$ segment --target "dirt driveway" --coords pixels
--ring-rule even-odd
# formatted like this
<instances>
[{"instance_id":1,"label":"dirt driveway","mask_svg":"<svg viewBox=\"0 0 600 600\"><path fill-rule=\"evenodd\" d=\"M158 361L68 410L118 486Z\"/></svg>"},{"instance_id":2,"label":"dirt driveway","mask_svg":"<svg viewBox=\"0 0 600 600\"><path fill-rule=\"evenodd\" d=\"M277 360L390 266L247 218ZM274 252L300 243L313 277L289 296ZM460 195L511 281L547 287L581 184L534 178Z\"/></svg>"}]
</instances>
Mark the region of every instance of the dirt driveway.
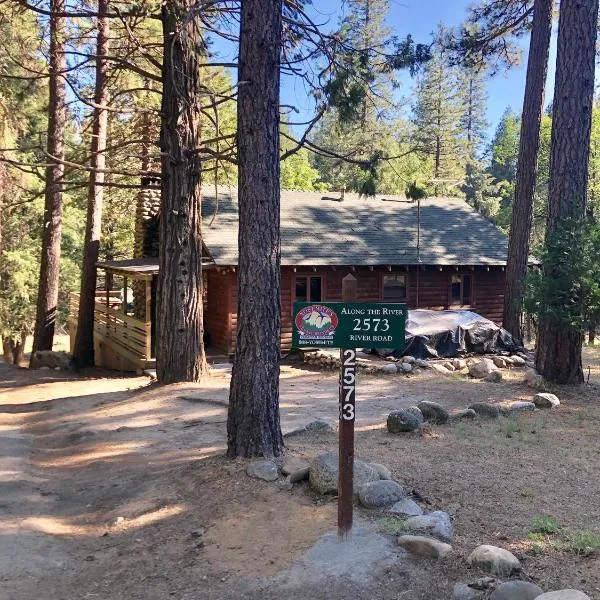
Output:
<instances>
[{"instance_id":1,"label":"dirt driveway","mask_svg":"<svg viewBox=\"0 0 600 600\"><path fill-rule=\"evenodd\" d=\"M600 562L596 555L577 554L567 545L569 532L586 532L600 536L599 477L600 410L598 385L559 391L563 404L559 411L497 421L432 428L422 435L390 436L383 427L388 411L428 398L455 409L476 401L501 402L532 398L516 373L501 384L484 384L457 377L426 374L409 379L399 376L360 376L358 383L357 453L363 458L387 464L406 489L415 489L431 503L424 508L449 510L456 522L455 558L443 564L404 557L361 585L336 582L328 586L308 578L287 589L283 583L289 570L335 522L335 499L315 496L304 483L290 491L245 477L245 461L227 461L223 456L228 376L212 377L202 385L157 386L144 377L116 377L100 370L76 379L60 373L23 371L0 363L0 598L10 600L72 600L84 598L111 600L311 598L449 599L454 581L469 579L463 558L478 543L497 543L520 554L528 576L547 589L575 586L600 599ZM335 374L284 367L281 383L282 425L285 433L319 417L335 425L337 414L337 379ZM307 458L336 447L336 434L325 433L288 437L288 453ZM527 535L535 518L547 514L555 516L564 532L552 538L533 541ZM356 517L390 535L390 522L381 515L359 510Z\"/></svg>"}]
</instances>

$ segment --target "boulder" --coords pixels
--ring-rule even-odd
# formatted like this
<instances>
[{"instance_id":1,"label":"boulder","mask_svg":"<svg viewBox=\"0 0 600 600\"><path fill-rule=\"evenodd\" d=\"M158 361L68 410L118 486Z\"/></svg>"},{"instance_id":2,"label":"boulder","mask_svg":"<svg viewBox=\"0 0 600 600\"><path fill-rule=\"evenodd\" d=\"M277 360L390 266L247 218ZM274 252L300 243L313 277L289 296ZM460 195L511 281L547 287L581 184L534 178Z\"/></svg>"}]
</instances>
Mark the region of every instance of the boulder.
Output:
<instances>
[{"instance_id":1,"label":"boulder","mask_svg":"<svg viewBox=\"0 0 600 600\"><path fill-rule=\"evenodd\" d=\"M419 516L423 515L423 511L419 505L410 498L404 498L398 502L393 505L389 510L390 513L402 516L410 517L415 516Z\"/></svg>"},{"instance_id":2,"label":"boulder","mask_svg":"<svg viewBox=\"0 0 600 600\"><path fill-rule=\"evenodd\" d=\"M471 362L469 366L469 373L473 378L482 379L497 369L492 360L486 358L475 362Z\"/></svg>"},{"instance_id":3,"label":"boulder","mask_svg":"<svg viewBox=\"0 0 600 600\"><path fill-rule=\"evenodd\" d=\"M379 475L380 479L384 480L388 480L392 479L392 474L390 469L384 465L377 463L370 463L371 467L376 470Z\"/></svg>"},{"instance_id":4,"label":"boulder","mask_svg":"<svg viewBox=\"0 0 600 600\"><path fill-rule=\"evenodd\" d=\"M498 418L500 414L500 410L498 406L490 403L480 402L472 404L468 407L474 411L478 416L486 418Z\"/></svg>"},{"instance_id":5,"label":"boulder","mask_svg":"<svg viewBox=\"0 0 600 600\"><path fill-rule=\"evenodd\" d=\"M510 355L510 360L513 366L518 367L524 367L526 363L526 361L523 357L516 355L512 355L511 357Z\"/></svg>"},{"instance_id":6,"label":"boulder","mask_svg":"<svg viewBox=\"0 0 600 600\"><path fill-rule=\"evenodd\" d=\"M501 369L507 367L507 362L504 357L498 356L493 356L491 360L493 360L492 361L496 367Z\"/></svg>"},{"instance_id":7,"label":"boulder","mask_svg":"<svg viewBox=\"0 0 600 600\"><path fill-rule=\"evenodd\" d=\"M380 480L364 484L360 489L358 494L361 504L367 508L384 508L392 506L400 500L405 497L405 493L403 489L397 482L390 480Z\"/></svg>"},{"instance_id":8,"label":"boulder","mask_svg":"<svg viewBox=\"0 0 600 600\"><path fill-rule=\"evenodd\" d=\"M450 554L453 550L452 546L434 539L422 536L403 535L398 537L397 542L399 546L411 553L426 557L439 558L443 558Z\"/></svg>"},{"instance_id":9,"label":"boulder","mask_svg":"<svg viewBox=\"0 0 600 600\"><path fill-rule=\"evenodd\" d=\"M401 362L400 368L401 372L408 374L413 372L413 365L409 363L405 362Z\"/></svg>"},{"instance_id":10,"label":"boulder","mask_svg":"<svg viewBox=\"0 0 600 600\"><path fill-rule=\"evenodd\" d=\"M460 410L456 412L451 414L450 417L451 421L471 420L477 418L477 414L471 407L466 409Z\"/></svg>"},{"instance_id":11,"label":"boulder","mask_svg":"<svg viewBox=\"0 0 600 600\"><path fill-rule=\"evenodd\" d=\"M311 432L334 432L333 428L329 424L328 422L320 419L316 419L308 423L305 427L306 431Z\"/></svg>"},{"instance_id":12,"label":"boulder","mask_svg":"<svg viewBox=\"0 0 600 600\"><path fill-rule=\"evenodd\" d=\"M309 478L309 462L293 457L285 460L281 470L282 474L289 476L289 479L292 484Z\"/></svg>"},{"instance_id":13,"label":"boulder","mask_svg":"<svg viewBox=\"0 0 600 600\"><path fill-rule=\"evenodd\" d=\"M31 358L30 367L32 369L38 369L73 370L73 365L71 355L65 352L59 351L41 350L35 352Z\"/></svg>"},{"instance_id":14,"label":"boulder","mask_svg":"<svg viewBox=\"0 0 600 600\"><path fill-rule=\"evenodd\" d=\"M549 393L539 393L534 396L533 402L537 408L552 408L556 407L560 405L560 401L556 395Z\"/></svg>"},{"instance_id":15,"label":"boulder","mask_svg":"<svg viewBox=\"0 0 600 600\"><path fill-rule=\"evenodd\" d=\"M592 600L589 596L582 592L577 590L569 589L565 589L563 590L548 592L543 594L539 596L537 596L536 600Z\"/></svg>"},{"instance_id":16,"label":"boulder","mask_svg":"<svg viewBox=\"0 0 600 600\"><path fill-rule=\"evenodd\" d=\"M545 382L543 377L533 369L528 369L525 374L524 381L528 386L534 389L543 390L545 389Z\"/></svg>"},{"instance_id":17,"label":"boulder","mask_svg":"<svg viewBox=\"0 0 600 600\"><path fill-rule=\"evenodd\" d=\"M506 407L504 407L508 414L516 412L530 412L535 411L536 408L534 402L520 401L513 402Z\"/></svg>"},{"instance_id":18,"label":"boulder","mask_svg":"<svg viewBox=\"0 0 600 600\"><path fill-rule=\"evenodd\" d=\"M461 370L467 368L467 361L464 359L456 358L452 361L453 367L454 365L455 370Z\"/></svg>"},{"instance_id":19,"label":"boulder","mask_svg":"<svg viewBox=\"0 0 600 600\"><path fill-rule=\"evenodd\" d=\"M431 364L428 360L422 359L416 359L414 364L419 367L422 368L426 369L431 368Z\"/></svg>"},{"instance_id":20,"label":"boulder","mask_svg":"<svg viewBox=\"0 0 600 600\"><path fill-rule=\"evenodd\" d=\"M389 363L381 366L380 366L378 370L383 373L388 374L395 374L399 371L398 370L395 363Z\"/></svg>"},{"instance_id":21,"label":"boulder","mask_svg":"<svg viewBox=\"0 0 600 600\"><path fill-rule=\"evenodd\" d=\"M309 481L311 489L321 494L325 494L336 493L338 488L339 460L338 453L330 452L318 456L313 459L310 465L309 472ZM354 463L353 485L356 493L366 483L375 481L379 481L379 473L372 467L363 461L355 458Z\"/></svg>"},{"instance_id":22,"label":"boulder","mask_svg":"<svg viewBox=\"0 0 600 600\"><path fill-rule=\"evenodd\" d=\"M415 357L411 356L403 356L400 362L412 365L416 363L416 361Z\"/></svg>"},{"instance_id":23,"label":"boulder","mask_svg":"<svg viewBox=\"0 0 600 600\"><path fill-rule=\"evenodd\" d=\"M414 415L418 420L421 425L424 421L423 413L421 411L417 406L409 406L408 408L404 409L405 411Z\"/></svg>"},{"instance_id":24,"label":"boulder","mask_svg":"<svg viewBox=\"0 0 600 600\"><path fill-rule=\"evenodd\" d=\"M467 560L468 564L471 566L501 577L508 577L521 571L521 565L518 559L512 553L505 549L490 545L479 545L470 555Z\"/></svg>"},{"instance_id":25,"label":"boulder","mask_svg":"<svg viewBox=\"0 0 600 600\"><path fill-rule=\"evenodd\" d=\"M484 381L486 382L497 383L501 382L503 380L503 376L501 372L499 371L493 371L484 377Z\"/></svg>"},{"instance_id":26,"label":"boulder","mask_svg":"<svg viewBox=\"0 0 600 600\"><path fill-rule=\"evenodd\" d=\"M453 590L453 600L483 600L486 595L486 591L477 589L463 583L456 583Z\"/></svg>"},{"instance_id":27,"label":"boulder","mask_svg":"<svg viewBox=\"0 0 600 600\"><path fill-rule=\"evenodd\" d=\"M413 532L422 532L445 541L451 541L453 536L453 529L450 517L446 512L440 511L436 511L426 515L410 517L403 524L405 530Z\"/></svg>"},{"instance_id":28,"label":"boulder","mask_svg":"<svg viewBox=\"0 0 600 600\"><path fill-rule=\"evenodd\" d=\"M387 424L387 428L390 433L410 432L420 429L421 423L416 415L405 410L397 410L399 411L394 411L388 415Z\"/></svg>"},{"instance_id":29,"label":"boulder","mask_svg":"<svg viewBox=\"0 0 600 600\"><path fill-rule=\"evenodd\" d=\"M536 585L527 581L515 580L503 583L497 587L493 594L491 595L490 600L534 600L541 594L543 594L543 590Z\"/></svg>"},{"instance_id":30,"label":"boulder","mask_svg":"<svg viewBox=\"0 0 600 600\"><path fill-rule=\"evenodd\" d=\"M436 424L443 424L448 422L449 418L449 413L445 408L436 402L426 401L419 401L418 407L423 415L424 419Z\"/></svg>"},{"instance_id":31,"label":"boulder","mask_svg":"<svg viewBox=\"0 0 600 600\"><path fill-rule=\"evenodd\" d=\"M267 460L254 460L247 466L246 471L248 476L266 481L275 481L278 477L278 470L277 466L273 461Z\"/></svg>"}]
</instances>

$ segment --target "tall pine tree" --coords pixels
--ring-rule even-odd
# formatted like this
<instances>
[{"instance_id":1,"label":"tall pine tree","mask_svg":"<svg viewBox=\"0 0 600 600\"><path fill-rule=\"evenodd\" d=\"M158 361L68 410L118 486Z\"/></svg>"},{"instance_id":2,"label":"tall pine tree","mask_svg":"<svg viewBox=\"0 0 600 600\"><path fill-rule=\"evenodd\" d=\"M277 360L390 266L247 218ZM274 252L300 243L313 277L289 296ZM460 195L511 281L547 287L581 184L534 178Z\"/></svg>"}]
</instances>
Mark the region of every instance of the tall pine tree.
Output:
<instances>
[{"instance_id":1,"label":"tall pine tree","mask_svg":"<svg viewBox=\"0 0 600 600\"><path fill-rule=\"evenodd\" d=\"M440 195L450 192L464 180L465 163L461 137L461 120L463 112L459 90L459 69L449 64L445 48L445 38L448 32L440 25L437 35L431 60L427 63L417 86L413 121L415 133L415 145L421 153L432 157L433 167L431 175L435 194Z\"/></svg>"}]
</instances>

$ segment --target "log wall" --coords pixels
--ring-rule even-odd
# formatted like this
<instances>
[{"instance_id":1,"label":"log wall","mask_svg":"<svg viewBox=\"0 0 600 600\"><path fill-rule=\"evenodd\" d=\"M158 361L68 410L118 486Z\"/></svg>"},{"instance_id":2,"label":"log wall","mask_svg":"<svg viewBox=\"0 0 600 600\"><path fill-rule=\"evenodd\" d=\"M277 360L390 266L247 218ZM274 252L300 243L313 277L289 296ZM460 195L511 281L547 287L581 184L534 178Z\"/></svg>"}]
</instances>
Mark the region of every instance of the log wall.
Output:
<instances>
[{"instance_id":1,"label":"log wall","mask_svg":"<svg viewBox=\"0 0 600 600\"><path fill-rule=\"evenodd\" d=\"M281 277L282 352L290 350L292 339L292 309L295 298L295 282L297 277L322 276L322 301L341 301L342 278L351 272L358 280L358 302L378 302L383 300L383 275L388 274L402 274L407 276L407 304L410 309L419 308L437 310L452 308L472 310L501 325L505 273L501 267L443 267L412 267L395 267L390 271L385 267L375 267L371 270L364 266L353 271L348 267L308 267L283 267ZM205 326L211 337L211 345L228 354L233 354L235 349L237 299L236 274L227 269L222 271L210 271L208 279L208 299ZM467 306L450 306L450 287L452 275L469 273L472 278L471 304Z\"/></svg>"}]
</instances>

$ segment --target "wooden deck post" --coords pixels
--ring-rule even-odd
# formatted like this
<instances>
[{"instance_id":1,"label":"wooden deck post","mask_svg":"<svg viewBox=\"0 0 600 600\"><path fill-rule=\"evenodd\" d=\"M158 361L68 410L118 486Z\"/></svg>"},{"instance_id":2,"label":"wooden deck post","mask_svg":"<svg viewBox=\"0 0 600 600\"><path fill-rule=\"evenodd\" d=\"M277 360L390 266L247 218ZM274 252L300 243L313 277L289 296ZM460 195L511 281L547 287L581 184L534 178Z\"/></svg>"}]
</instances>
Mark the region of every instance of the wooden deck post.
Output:
<instances>
[{"instance_id":1,"label":"wooden deck post","mask_svg":"<svg viewBox=\"0 0 600 600\"><path fill-rule=\"evenodd\" d=\"M152 317L151 312L152 308L151 303L151 279L145 279L145 317L146 339L146 360L150 360L152 357L152 331L151 323Z\"/></svg>"}]
</instances>

